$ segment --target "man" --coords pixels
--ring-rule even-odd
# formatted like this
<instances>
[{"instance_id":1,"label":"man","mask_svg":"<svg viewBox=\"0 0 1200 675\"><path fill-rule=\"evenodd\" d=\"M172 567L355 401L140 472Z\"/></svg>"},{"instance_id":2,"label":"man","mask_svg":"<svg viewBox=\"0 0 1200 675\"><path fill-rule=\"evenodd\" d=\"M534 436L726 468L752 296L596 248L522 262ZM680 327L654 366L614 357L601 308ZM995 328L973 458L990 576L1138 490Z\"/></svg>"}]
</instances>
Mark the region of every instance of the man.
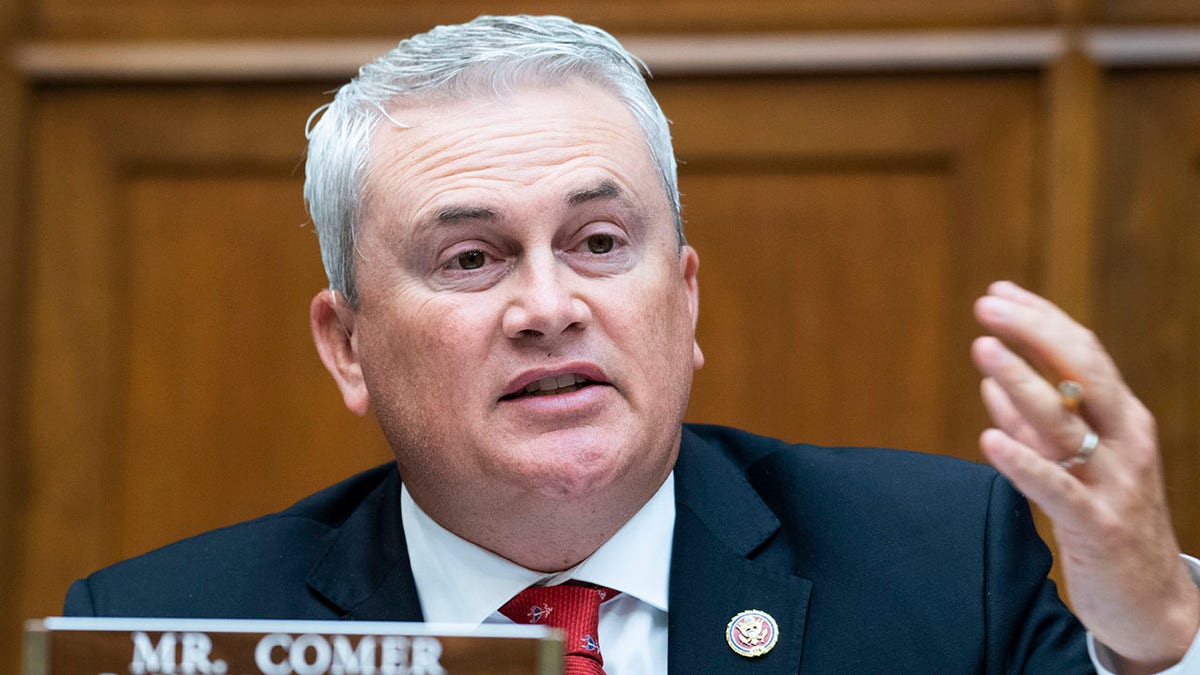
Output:
<instances>
[{"instance_id":1,"label":"man","mask_svg":"<svg viewBox=\"0 0 1200 675\"><path fill-rule=\"evenodd\" d=\"M704 361L693 334L698 314L698 254L684 242L669 131L634 59L604 32L558 18L484 17L406 40L344 87L311 130L306 193L331 284L311 304L312 328L320 356L355 414L374 410L397 460L309 498L287 511L176 544L95 574L71 587L68 614L424 620L474 623L509 620L501 607L524 588L578 580L605 588L597 635L607 673L702 672L1090 672L1085 635L1045 577L1049 562L1022 499L993 470L947 459L870 449L836 450L790 445L730 429L681 425L693 373ZM1074 606L1098 642L1100 665L1125 672L1196 671L1200 594L1179 554L1166 513L1152 422L1092 336L1049 303L1009 283L998 283L976 305L977 318L992 335L975 342L972 355L984 375L983 398L998 427L980 437L986 457L1053 517Z\"/></svg>"}]
</instances>

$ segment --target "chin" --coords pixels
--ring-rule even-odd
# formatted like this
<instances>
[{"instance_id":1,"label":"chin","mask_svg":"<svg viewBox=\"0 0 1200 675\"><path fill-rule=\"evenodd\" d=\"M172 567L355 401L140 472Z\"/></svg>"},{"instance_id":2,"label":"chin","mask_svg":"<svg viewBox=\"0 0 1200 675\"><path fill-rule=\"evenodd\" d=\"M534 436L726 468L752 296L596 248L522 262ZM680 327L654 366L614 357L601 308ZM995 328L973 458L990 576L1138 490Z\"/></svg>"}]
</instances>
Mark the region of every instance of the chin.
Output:
<instances>
[{"instance_id":1,"label":"chin","mask_svg":"<svg viewBox=\"0 0 1200 675\"><path fill-rule=\"evenodd\" d=\"M582 443L577 439L556 439L552 442L528 444L524 446L523 457L512 458L520 468L516 471L516 479L524 488L549 497L558 498L574 496L582 497L609 489L624 476L644 470L630 465L632 453L622 451L624 445L612 443L611 436L606 440L600 439ZM504 471L504 467L496 467L496 471ZM514 465L506 467L511 471Z\"/></svg>"}]
</instances>

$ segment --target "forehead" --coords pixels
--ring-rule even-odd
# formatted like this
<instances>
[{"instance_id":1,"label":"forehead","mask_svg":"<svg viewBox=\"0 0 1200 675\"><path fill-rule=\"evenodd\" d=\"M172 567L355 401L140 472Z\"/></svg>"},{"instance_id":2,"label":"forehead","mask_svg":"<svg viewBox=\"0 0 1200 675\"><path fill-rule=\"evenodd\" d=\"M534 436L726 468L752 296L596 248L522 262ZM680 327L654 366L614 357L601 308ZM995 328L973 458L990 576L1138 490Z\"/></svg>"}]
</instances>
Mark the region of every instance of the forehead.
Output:
<instances>
[{"instance_id":1,"label":"forehead","mask_svg":"<svg viewBox=\"0 0 1200 675\"><path fill-rule=\"evenodd\" d=\"M366 177L366 216L384 209L390 218L417 218L450 204L556 200L584 188L610 182L635 199L666 203L665 193L640 128L632 114L616 96L594 84L574 80L551 86L523 86L507 94L480 96L454 101L404 102L389 108L389 117L372 138L370 161Z\"/></svg>"}]
</instances>

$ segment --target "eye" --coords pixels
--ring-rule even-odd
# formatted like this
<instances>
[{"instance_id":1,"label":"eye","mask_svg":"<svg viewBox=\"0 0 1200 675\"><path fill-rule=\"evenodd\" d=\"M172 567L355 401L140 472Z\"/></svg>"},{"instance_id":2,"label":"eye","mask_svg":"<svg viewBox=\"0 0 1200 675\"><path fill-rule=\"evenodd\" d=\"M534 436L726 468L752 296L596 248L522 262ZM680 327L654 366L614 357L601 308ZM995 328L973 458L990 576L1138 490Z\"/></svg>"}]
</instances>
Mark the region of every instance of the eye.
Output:
<instances>
[{"instance_id":1,"label":"eye","mask_svg":"<svg viewBox=\"0 0 1200 675\"><path fill-rule=\"evenodd\" d=\"M458 268L465 270L473 270L483 267L487 260L487 256L483 251L477 250L471 250L457 254L454 259L454 262Z\"/></svg>"},{"instance_id":2,"label":"eye","mask_svg":"<svg viewBox=\"0 0 1200 675\"><path fill-rule=\"evenodd\" d=\"M592 234L586 238L586 246L589 252L593 254L606 254L613 250L615 243L614 236L607 234Z\"/></svg>"}]
</instances>

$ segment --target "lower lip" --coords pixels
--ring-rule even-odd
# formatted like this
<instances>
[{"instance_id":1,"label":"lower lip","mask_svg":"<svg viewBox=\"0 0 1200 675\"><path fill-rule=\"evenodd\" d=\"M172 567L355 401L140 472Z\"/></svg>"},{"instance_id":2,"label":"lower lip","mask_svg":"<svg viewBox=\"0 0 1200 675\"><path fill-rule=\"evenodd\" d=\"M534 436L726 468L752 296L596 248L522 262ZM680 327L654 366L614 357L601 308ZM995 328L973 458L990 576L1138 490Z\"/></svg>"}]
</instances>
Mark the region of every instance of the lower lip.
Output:
<instances>
[{"instance_id":1,"label":"lower lip","mask_svg":"<svg viewBox=\"0 0 1200 675\"><path fill-rule=\"evenodd\" d=\"M589 412L599 406L612 390L611 385L597 384L590 384L573 391L559 394L537 395L526 395L501 401L506 407L513 406L520 410L535 414L575 414Z\"/></svg>"}]
</instances>

